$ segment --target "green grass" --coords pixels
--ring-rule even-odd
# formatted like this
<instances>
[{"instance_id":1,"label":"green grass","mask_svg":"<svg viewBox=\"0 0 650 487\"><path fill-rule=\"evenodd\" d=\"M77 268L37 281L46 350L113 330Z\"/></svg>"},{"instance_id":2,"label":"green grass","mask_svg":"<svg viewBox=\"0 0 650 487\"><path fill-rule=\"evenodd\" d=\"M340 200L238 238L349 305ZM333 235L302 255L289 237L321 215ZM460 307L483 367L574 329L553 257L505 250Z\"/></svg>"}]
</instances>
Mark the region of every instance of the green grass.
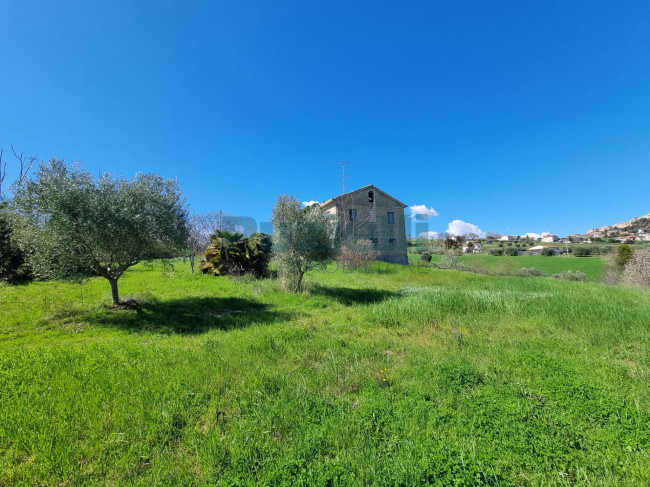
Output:
<instances>
[{"instance_id":1,"label":"green grass","mask_svg":"<svg viewBox=\"0 0 650 487\"><path fill-rule=\"evenodd\" d=\"M281 293L276 281L194 276L179 262L174 271L141 265L127 272L121 281L122 297L134 296L144 304L140 310L111 310L109 284L97 278L81 286L65 283L35 283L16 287L0 284L0 485L646 485L650 484L650 297L647 291L541 278L496 277L434 269L376 266L372 272L346 272L331 268L308 275L308 290L302 295Z\"/></svg>"},{"instance_id":2,"label":"green grass","mask_svg":"<svg viewBox=\"0 0 650 487\"><path fill-rule=\"evenodd\" d=\"M570 270L584 272L588 277L590 281L599 281L602 272L605 265L605 259L601 257L589 257L555 256L551 257L539 256L494 256L486 254L471 254L460 256L461 261L470 262L474 260L480 261L493 266L505 260L516 262L519 266L528 268L533 267L540 269L545 274L550 275ZM439 255L432 255L432 262L438 262L442 256Z\"/></svg>"}]
</instances>

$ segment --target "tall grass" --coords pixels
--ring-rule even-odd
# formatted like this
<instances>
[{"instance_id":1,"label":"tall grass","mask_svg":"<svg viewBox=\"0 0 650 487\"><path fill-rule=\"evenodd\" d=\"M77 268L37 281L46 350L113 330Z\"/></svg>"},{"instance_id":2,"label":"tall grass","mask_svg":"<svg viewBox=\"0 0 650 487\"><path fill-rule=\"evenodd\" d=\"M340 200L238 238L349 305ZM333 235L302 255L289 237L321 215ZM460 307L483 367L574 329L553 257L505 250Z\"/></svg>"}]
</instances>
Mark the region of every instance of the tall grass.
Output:
<instances>
[{"instance_id":1,"label":"tall grass","mask_svg":"<svg viewBox=\"0 0 650 487\"><path fill-rule=\"evenodd\" d=\"M304 294L283 294L274 280L216 278L192 275L179 263L174 270L140 266L124 275L123 293L141 301L142 310L111 310L110 291L101 279L85 282L83 304L78 284L38 283L14 287L0 284L0 485L632 485L650 484L650 356L650 296L646 291L547 279L504 278L441 270L378 266L360 273L331 268L311 274Z\"/></svg>"}]
</instances>

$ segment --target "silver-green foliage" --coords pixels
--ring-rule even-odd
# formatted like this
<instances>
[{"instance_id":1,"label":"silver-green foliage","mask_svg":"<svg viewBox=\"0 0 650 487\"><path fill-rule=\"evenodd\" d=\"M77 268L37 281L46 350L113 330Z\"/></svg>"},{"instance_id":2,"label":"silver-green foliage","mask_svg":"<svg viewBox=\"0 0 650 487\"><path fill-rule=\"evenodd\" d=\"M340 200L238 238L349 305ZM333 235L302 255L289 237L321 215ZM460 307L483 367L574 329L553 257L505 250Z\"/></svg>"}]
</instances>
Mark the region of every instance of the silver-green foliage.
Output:
<instances>
[{"instance_id":1,"label":"silver-green foliage","mask_svg":"<svg viewBox=\"0 0 650 487\"><path fill-rule=\"evenodd\" d=\"M21 246L25 249L27 260L35 276L42 278L58 278L73 277L93 271L110 281L114 304L119 302L117 281L124 271L140 261L171 256L186 243L187 235L187 212L176 180L164 180L160 175L140 173L130 180L105 174L96 178L77 164L68 165L62 160L53 159L41 165L34 178L26 183L17 193L13 202L17 235Z\"/></svg>"},{"instance_id":2,"label":"silver-green foliage","mask_svg":"<svg viewBox=\"0 0 650 487\"><path fill-rule=\"evenodd\" d=\"M272 220L274 229L273 242L274 259L278 266L278 275L285 290L291 289L297 292L301 291L304 274L311 269L330 260L335 255L336 226L330 216L325 213L318 205L313 205L303 209L299 200L292 196L282 195L278 199L273 209Z\"/></svg>"}]
</instances>

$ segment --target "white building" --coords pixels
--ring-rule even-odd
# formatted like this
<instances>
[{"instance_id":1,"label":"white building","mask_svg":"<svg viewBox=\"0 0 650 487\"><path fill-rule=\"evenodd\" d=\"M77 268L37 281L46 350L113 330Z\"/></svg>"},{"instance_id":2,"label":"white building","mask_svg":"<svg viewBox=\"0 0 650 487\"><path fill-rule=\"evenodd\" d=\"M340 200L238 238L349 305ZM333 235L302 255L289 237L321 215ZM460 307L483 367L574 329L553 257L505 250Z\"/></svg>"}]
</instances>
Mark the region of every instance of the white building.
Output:
<instances>
[{"instance_id":1,"label":"white building","mask_svg":"<svg viewBox=\"0 0 650 487\"><path fill-rule=\"evenodd\" d=\"M504 235L498 239L501 241L514 241L516 237L512 235Z\"/></svg>"},{"instance_id":2,"label":"white building","mask_svg":"<svg viewBox=\"0 0 650 487\"><path fill-rule=\"evenodd\" d=\"M546 235L541 238L541 242L546 243L554 243L559 241L559 237L556 235Z\"/></svg>"}]
</instances>

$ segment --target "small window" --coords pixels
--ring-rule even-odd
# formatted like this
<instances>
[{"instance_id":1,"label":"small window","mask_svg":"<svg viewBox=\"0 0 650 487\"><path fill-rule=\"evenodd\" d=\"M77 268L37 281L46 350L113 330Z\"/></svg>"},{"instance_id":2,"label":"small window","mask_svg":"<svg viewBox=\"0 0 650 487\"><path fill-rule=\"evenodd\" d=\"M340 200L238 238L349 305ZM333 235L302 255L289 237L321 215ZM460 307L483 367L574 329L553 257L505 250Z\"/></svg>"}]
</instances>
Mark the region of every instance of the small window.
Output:
<instances>
[{"instance_id":1,"label":"small window","mask_svg":"<svg viewBox=\"0 0 650 487\"><path fill-rule=\"evenodd\" d=\"M374 191L369 191L368 194L368 199L369 203L373 203L374 201Z\"/></svg>"},{"instance_id":2,"label":"small window","mask_svg":"<svg viewBox=\"0 0 650 487\"><path fill-rule=\"evenodd\" d=\"M371 240L370 241L374 244L378 244L379 242L379 241L378 237L373 237L369 239Z\"/></svg>"},{"instance_id":3,"label":"small window","mask_svg":"<svg viewBox=\"0 0 650 487\"><path fill-rule=\"evenodd\" d=\"M349 212L349 219L352 223L353 222L357 220L357 210L355 209L350 209Z\"/></svg>"},{"instance_id":4,"label":"small window","mask_svg":"<svg viewBox=\"0 0 650 487\"><path fill-rule=\"evenodd\" d=\"M394 224L394 212L388 212L388 224Z\"/></svg>"},{"instance_id":5,"label":"small window","mask_svg":"<svg viewBox=\"0 0 650 487\"><path fill-rule=\"evenodd\" d=\"M397 238L395 237L389 237L389 243L394 244L397 242Z\"/></svg>"}]
</instances>

